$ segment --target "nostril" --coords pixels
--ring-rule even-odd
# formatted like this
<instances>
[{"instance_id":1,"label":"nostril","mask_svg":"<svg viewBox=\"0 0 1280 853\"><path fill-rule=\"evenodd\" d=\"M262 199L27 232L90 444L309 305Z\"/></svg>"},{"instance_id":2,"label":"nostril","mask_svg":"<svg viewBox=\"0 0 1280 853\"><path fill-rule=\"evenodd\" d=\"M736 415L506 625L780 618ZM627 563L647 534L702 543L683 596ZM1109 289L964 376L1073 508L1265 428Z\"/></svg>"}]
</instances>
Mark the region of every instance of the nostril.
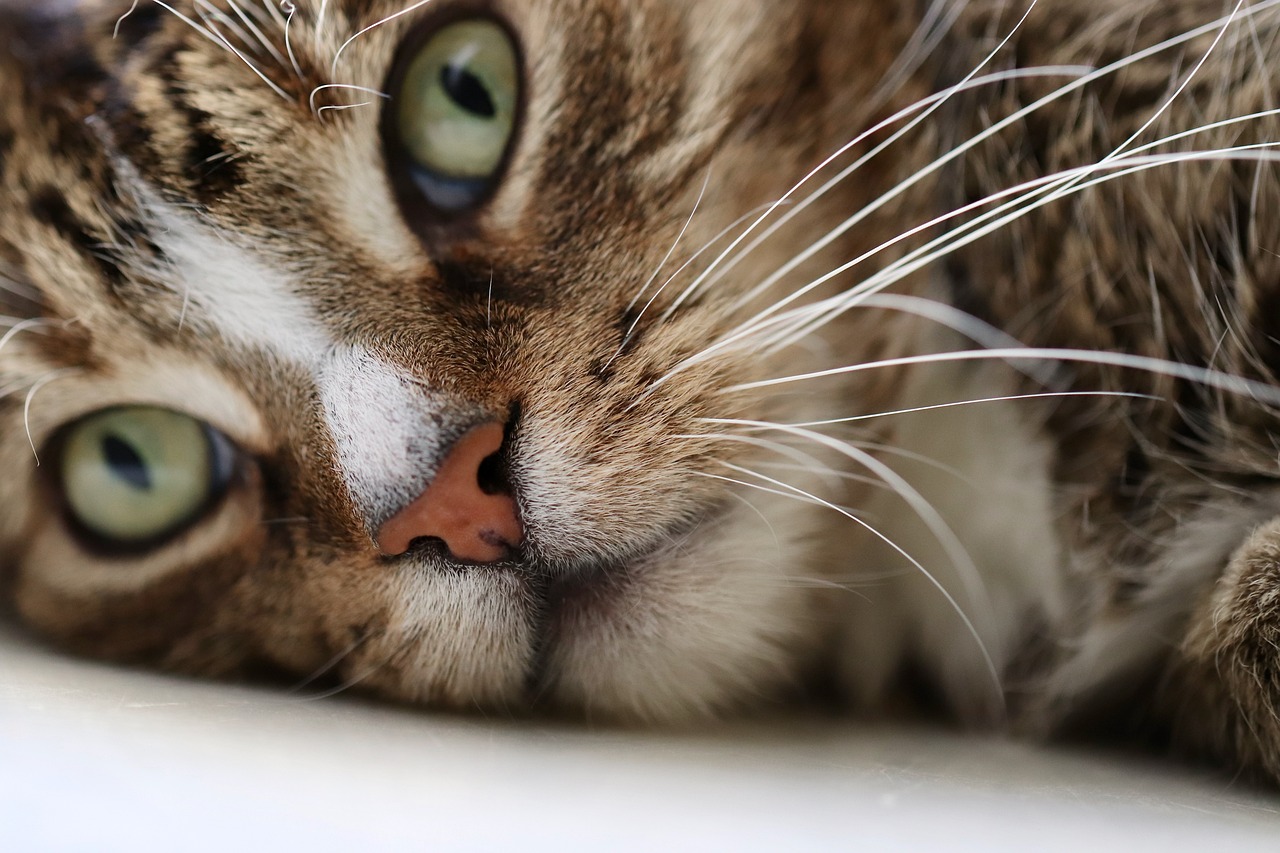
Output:
<instances>
[{"instance_id":1,"label":"nostril","mask_svg":"<svg viewBox=\"0 0 1280 853\"><path fill-rule=\"evenodd\" d=\"M518 401L512 404L509 420L503 427L502 439L497 449L482 460L478 472L478 483L483 493L491 495L510 495L514 492L509 473L509 449L516 425L521 415L521 407Z\"/></svg>"},{"instance_id":2,"label":"nostril","mask_svg":"<svg viewBox=\"0 0 1280 853\"><path fill-rule=\"evenodd\" d=\"M511 487L507 472L505 449L500 450L488 456L480 463L477 480L479 488L487 495L511 494Z\"/></svg>"},{"instance_id":3,"label":"nostril","mask_svg":"<svg viewBox=\"0 0 1280 853\"><path fill-rule=\"evenodd\" d=\"M510 493L503 450L506 436L503 424L490 422L473 428L453 445L425 492L384 524L377 533L377 543L382 554L393 556L405 553L415 539L432 538L443 540L454 559L479 563L493 563L509 557L512 551L523 543L523 533L514 499Z\"/></svg>"}]
</instances>

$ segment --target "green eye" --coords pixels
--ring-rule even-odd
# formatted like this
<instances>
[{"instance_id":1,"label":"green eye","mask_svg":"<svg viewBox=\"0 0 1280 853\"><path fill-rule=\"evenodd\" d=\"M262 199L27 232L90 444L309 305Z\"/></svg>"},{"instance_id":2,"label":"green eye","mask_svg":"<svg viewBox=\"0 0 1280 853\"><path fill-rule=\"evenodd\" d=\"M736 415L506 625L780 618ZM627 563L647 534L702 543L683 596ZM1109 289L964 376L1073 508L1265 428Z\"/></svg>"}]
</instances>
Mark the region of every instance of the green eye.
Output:
<instances>
[{"instance_id":1,"label":"green eye","mask_svg":"<svg viewBox=\"0 0 1280 853\"><path fill-rule=\"evenodd\" d=\"M516 48L506 29L492 21L480 19L454 23L436 31L412 57L398 87L391 107L398 143L411 162L410 172L418 189L432 205L446 212L460 212L480 203L503 164L514 133L520 98L520 71Z\"/></svg>"},{"instance_id":2,"label":"green eye","mask_svg":"<svg viewBox=\"0 0 1280 853\"><path fill-rule=\"evenodd\" d=\"M149 406L107 410L90 416L70 427L60 448L59 480L67 508L76 524L93 537L118 547L141 547L161 543L198 519L225 491L231 478L233 455L228 441L202 422L178 413Z\"/></svg>"}]
</instances>

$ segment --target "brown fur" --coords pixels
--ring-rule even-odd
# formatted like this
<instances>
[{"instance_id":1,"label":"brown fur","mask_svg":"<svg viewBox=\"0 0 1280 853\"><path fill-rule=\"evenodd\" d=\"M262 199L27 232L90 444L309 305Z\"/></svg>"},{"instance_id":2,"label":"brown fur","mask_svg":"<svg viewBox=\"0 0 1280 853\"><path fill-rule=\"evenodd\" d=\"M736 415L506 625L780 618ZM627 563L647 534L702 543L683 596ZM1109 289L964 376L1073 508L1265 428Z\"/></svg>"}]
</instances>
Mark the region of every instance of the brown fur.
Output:
<instances>
[{"instance_id":1,"label":"brown fur","mask_svg":"<svg viewBox=\"0 0 1280 853\"><path fill-rule=\"evenodd\" d=\"M875 658L878 640L841 652L850 575L875 577L874 536L832 509L879 507L860 467L829 446L758 430L726 421L798 423L884 412L907 405L930 368L878 369L794 385L738 388L751 382L937 350L932 322L885 306L851 309L786 349L706 348L809 281L944 211L1054 171L1098 162L1158 111L1215 39L1213 31L1037 110L867 218L749 303L738 300L833 226L957 144L1063 84L1045 76L967 89L687 302L679 295L727 244L721 229L781 197L825 156L896 110L962 79L1022 15L1022 6L989 0L964 4L929 55L905 55L926 4L823 0L440 1L408 14L393 1L344 2L301 4L287 31L269 7L243 2L266 41L246 39L190 3L178 10L226 35L225 45L156 6L99 0L51 23L25 5L0 4L0 310L13 330L0 356L0 553L21 618L79 653L225 677L268 667L432 705L672 721L768 703L851 659ZM1053 389L1141 393L1026 403L1026 429L1048 444L1052 541L1065 605L1011 601L996 617L1016 640L992 658L1006 685L996 703L953 695L950 704L991 721L1005 700L1016 726L1043 731L1137 714L1151 730L1173 729L1179 744L1274 778L1280 771L1273 599L1277 550L1276 505L1275 409L1239 390L1128 367L1055 364ZM1280 182L1271 161L1214 159L1136 173L1036 210L891 289L953 305L1030 345L1139 355L1276 385ZM498 14L520 38L528 95L506 174L484 206L453 220L421 216L387 173L380 98L402 44L439 15ZM69 421L122 403L171 407L207 421L242 448L245 469L224 501L180 539L140 558L95 555L70 536L51 476L33 459ZM528 546L496 566L461 566L436 550L388 560L372 544L380 514L422 483L364 481L349 459L376 438L379 400L332 401L386 379L426 414L404 454L436 466L453 429L477 416L508 422L507 473L520 505ZM1109 63L1230 12L1218 0L1041 1L994 68ZM1266 10L1229 29L1209 60L1139 141L1271 107L1280 14ZM887 670L932 672L944 683L982 680L954 658L930 661L924 632L904 623L901 655L885 653ZM1165 152L1271 141L1280 129L1270 116L1166 145ZM936 227L799 299L797 308L840 293L941 231ZM881 442L872 457L887 460L908 431L891 419L836 430L840 440ZM826 504L803 504L773 479L733 485L781 458L809 469L781 479ZM1136 636L1133 662L1091 663L1116 629ZM822 177L871 150L886 130L847 150ZM850 695L883 699L870 681L851 678ZM1044 370L1031 370L1015 391L1043 391ZM243 316L262 305L304 318ZM690 269L640 309L686 260Z\"/></svg>"}]
</instances>

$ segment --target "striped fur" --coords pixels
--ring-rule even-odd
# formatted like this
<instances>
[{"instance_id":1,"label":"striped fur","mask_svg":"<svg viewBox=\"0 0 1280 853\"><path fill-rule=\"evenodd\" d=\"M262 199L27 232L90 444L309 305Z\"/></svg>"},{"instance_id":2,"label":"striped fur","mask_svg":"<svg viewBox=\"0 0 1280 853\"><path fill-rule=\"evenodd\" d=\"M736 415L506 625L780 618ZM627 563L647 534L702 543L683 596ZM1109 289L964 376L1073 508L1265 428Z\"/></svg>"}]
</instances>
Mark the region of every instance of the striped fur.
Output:
<instances>
[{"instance_id":1,"label":"striped fur","mask_svg":"<svg viewBox=\"0 0 1280 853\"><path fill-rule=\"evenodd\" d=\"M1280 194L1274 147L1280 6L1266 0L970 0L886 4L860 0L318 0L303 2L96 0L55 7L0 3L0 469L0 567L19 618L65 647L95 656L226 678L267 671L442 707L672 722L775 704L819 683L866 707L919 682L967 722L1039 732L1125 727L1272 779L1280 773L1277 561ZM497 15L520 39L528 97L505 177L480 210L452 222L417 216L389 174L384 139L387 82L402 44L435 21L462 14ZM70 535L39 454L75 418L123 404L157 405L199 416L232 439L248 462L225 500L172 544L138 557L95 555ZM462 566L436 548L383 558L372 541L378 524L422 489L461 430L486 417L507 424L506 472L527 536L519 555L489 567ZM1025 206L968 240L986 212L1018 198Z\"/></svg>"}]
</instances>

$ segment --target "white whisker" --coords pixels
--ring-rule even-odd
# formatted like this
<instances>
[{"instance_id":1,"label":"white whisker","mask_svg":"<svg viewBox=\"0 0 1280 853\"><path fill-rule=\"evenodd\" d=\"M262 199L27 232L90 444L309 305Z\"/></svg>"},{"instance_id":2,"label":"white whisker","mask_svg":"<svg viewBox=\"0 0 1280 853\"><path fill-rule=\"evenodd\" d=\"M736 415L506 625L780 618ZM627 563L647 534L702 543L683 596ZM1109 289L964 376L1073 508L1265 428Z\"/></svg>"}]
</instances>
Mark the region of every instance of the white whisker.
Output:
<instances>
[{"instance_id":1,"label":"white whisker","mask_svg":"<svg viewBox=\"0 0 1280 853\"><path fill-rule=\"evenodd\" d=\"M18 322L14 325L2 336L0 336L0 353L2 353L7 345L19 335L25 332L36 330L42 327L54 326L55 322L46 318L32 318Z\"/></svg>"},{"instance_id":2,"label":"white whisker","mask_svg":"<svg viewBox=\"0 0 1280 853\"><path fill-rule=\"evenodd\" d=\"M897 543L851 511L778 480L754 471L727 463L721 463L732 470L757 478L777 488L793 493L800 499L813 502L839 513L864 529L910 563L944 598L960 619L975 642L983 659L994 689L995 695L1003 706L1004 692L999 671L976 625L949 590L915 558ZM734 480L729 481L747 485L777 494L772 490ZM707 473L703 475L715 479L716 475Z\"/></svg>"},{"instance_id":3,"label":"white whisker","mask_svg":"<svg viewBox=\"0 0 1280 853\"><path fill-rule=\"evenodd\" d=\"M266 12L276 24L282 28L286 26L287 19L281 15L281 10L291 13L296 7L292 0L278 0L278 4L272 0L261 0L262 6Z\"/></svg>"},{"instance_id":4,"label":"white whisker","mask_svg":"<svg viewBox=\"0 0 1280 853\"><path fill-rule=\"evenodd\" d=\"M858 415L817 421L783 424L785 426L808 428L846 424L885 418L985 404L1008 402L1085 397L1139 399L1155 401L1160 401L1164 399L1154 395L1131 392L1089 391L1070 391L1017 394L979 398ZM721 419L708 418L703 420L712 423L726 423Z\"/></svg>"},{"instance_id":5,"label":"white whisker","mask_svg":"<svg viewBox=\"0 0 1280 853\"><path fill-rule=\"evenodd\" d=\"M282 25L285 47L289 63L299 80L303 81L305 77L293 47L292 40L292 25L297 11L296 6L290 3L287 10L287 16Z\"/></svg>"},{"instance_id":6,"label":"white whisker","mask_svg":"<svg viewBox=\"0 0 1280 853\"><path fill-rule=\"evenodd\" d=\"M925 244L847 292L778 316L770 316L772 308L758 314L694 356L688 357L650 385L639 400L681 372L723 351L747 343L760 347L760 333L773 327L773 338L763 343L772 348L779 348L806 336L849 309L865 302L869 297L961 248L996 231L1032 211L1059 199L1057 195L1049 195L1067 175L1106 169L1118 170L1071 188L1076 193L1147 170L1172 164L1198 161L1212 162L1230 159L1249 161L1280 162L1279 143L1260 143L1232 148L1139 157L1129 155L1106 164L1092 164L1035 179L967 205L962 210L969 211L985 205L991 200L1020 192L1031 186L1031 191ZM806 292L844 273L885 247L958 214L954 210L863 254L802 288ZM991 217L1010 210L1014 211L992 222ZM792 301L794 294L783 301Z\"/></svg>"},{"instance_id":7,"label":"white whisker","mask_svg":"<svg viewBox=\"0 0 1280 853\"><path fill-rule=\"evenodd\" d=\"M754 504L744 496L734 493L729 496L737 500L746 506L759 517L769 532L774 542L775 551L781 551L781 541L774 526L768 517Z\"/></svg>"},{"instance_id":8,"label":"white whisker","mask_svg":"<svg viewBox=\"0 0 1280 853\"><path fill-rule=\"evenodd\" d=\"M122 14L117 19L113 31L112 38L115 39L119 37L119 31L125 20L131 16L136 10L138 5L141 0L132 0L130 7Z\"/></svg>"},{"instance_id":9,"label":"white whisker","mask_svg":"<svg viewBox=\"0 0 1280 853\"><path fill-rule=\"evenodd\" d=\"M672 436L676 439L694 441L720 441L743 444L768 450L795 462L798 468L813 473L819 473L825 479L833 479L832 475L838 475L842 473L812 455L792 446L781 442L750 435L721 433L711 434L685 434ZM730 423L711 419L700 419L708 423Z\"/></svg>"},{"instance_id":10,"label":"white whisker","mask_svg":"<svg viewBox=\"0 0 1280 853\"><path fill-rule=\"evenodd\" d=\"M795 338L806 336L865 299L865 294L876 293L968 245L1039 209L1062 199L1061 185L1070 184L1069 194L1079 194L1097 186L1167 165L1194 162L1220 162L1228 160L1280 162L1280 142L1267 142L1230 148L1137 157L1128 156L1105 163L1098 163L1065 171L1070 177L1064 183L1062 173L1030 181L1028 185L1044 185L966 223L913 251L845 293L821 303L801 309L798 315L802 321L794 330L782 330L768 346L775 348L785 347ZM827 273L803 289L807 291L848 271L852 266L852 262ZM1077 174L1110 169L1117 170L1083 183L1073 181ZM994 194L991 198L1002 197L1018 191L1021 187ZM968 210L989 202L984 199L964 207ZM859 263L877 250L858 258ZM804 318L818 315L816 320ZM941 218L952 218L950 213Z\"/></svg>"},{"instance_id":11,"label":"white whisker","mask_svg":"<svg viewBox=\"0 0 1280 853\"><path fill-rule=\"evenodd\" d=\"M899 234L793 292L738 327L749 328L829 281L849 271L885 250L947 222L1006 198L1011 200L984 213L914 250L859 286L869 291L880 278L889 276L923 256L931 262L955 249L929 254L941 247L952 246L956 238L997 220L995 228L980 231L979 236L984 236L1032 211L1070 194L1150 168L1195 160L1212 160L1272 150L1280 143L1265 143L1229 148L1137 156L1141 153L1207 132L1280 114L1280 110L1273 109L1227 119L1183 131L1147 144L1126 155L1040 176L994 193L947 212ZM763 282L757 291L775 286L781 279L780 273L793 271L790 263ZM1111 170L1117 170L1082 185L1077 182L1079 178ZM999 218L1011 210L1017 215ZM917 270L920 266L910 266L910 272ZM846 293L834 300L847 298Z\"/></svg>"},{"instance_id":12,"label":"white whisker","mask_svg":"<svg viewBox=\"0 0 1280 853\"><path fill-rule=\"evenodd\" d=\"M1144 59L1152 57L1204 35L1219 31L1238 18L1251 17L1277 4L1280 0L1268 0L1246 10L1237 10L1230 15L1166 40L1077 78L995 123L985 130L953 148L898 184L842 223L818 241L813 243L763 282L751 293L764 292L876 211L900 196L925 178L1010 126L1046 106L1099 80L1116 73ZM805 292L831 279L833 274L820 279ZM1104 160L1092 167L1105 168L1109 161ZM1053 179L1040 179L1039 183L1051 183ZM940 218L944 222L955 216L947 215ZM910 233L918 233L927 227L923 226ZM888 242L892 246L905 237ZM874 254L888 246L883 246L869 254ZM787 302L798 297L793 295Z\"/></svg>"},{"instance_id":13,"label":"white whisker","mask_svg":"<svg viewBox=\"0 0 1280 853\"><path fill-rule=\"evenodd\" d=\"M982 608L984 618L994 619L993 607L986 592L981 573L954 532L928 500L900 475L872 454L858 447L856 443L842 441L812 430L768 422L744 420L729 420L724 423L780 432L809 440L833 450L866 468L892 488L911 508L926 526L947 555L974 603ZM935 465L959 478L959 474L931 459L899 449L881 446L880 450L889 451L915 461Z\"/></svg>"},{"instance_id":14,"label":"white whisker","mask_svg":"<svg viewBox=\"0 0 1280 853\"><path fill-rule=\"evenodd\" d=\"M272 80L247 57L233 46L221 33L202 26L191 18L178 11L171 5L163 0L150 0L157 5L165 9L185 23L202 36L213 43L222 47L233 54L271 89L284 100L292 100L288 93Z\"/></svg>"},{"instance_id":15,"label":"white whisker","mask_svg":"<svg viewBox=\"0 0 1280 853\"><path fill-rule=\"evenodd\" d=\"M1220 44L1244 6L1247 0L1238 0L1232 12L1224 19L1220 19L1221 26L1214 40L1189 73L1185 76L1176 89L1164 102L1131 136L1103 158L1104 162L1120 156L1127 148L1160 119L1196 77Z\"/></svg>"},{"instance_id":16,"label":"white whisker","mask_svg":"<svg viewBox=\"0 0 1280 853\"><path fill-rule=\"evenodd\" d=\"M244 46L251 48L256 53L255 42L251 37L248 31L208 0L195 0L196 5L200 8L199 15L202 21L210 31L215 33L225 40L225 36L213 26L210 20L212 18L235 34Z\"/></svg>"},{"instance_id":17,"label":"white whisker","mask_svg":"<svg viewBox=\"0 0 1280 853\"><path fill-rule=\"evenodd\" d=\"M69 375L77 374L83 371L78 368L65 368L52 371L33 383L25 398L23 410L23 422L26 433L37 468L41 466L41 462L30 425L30 413L32 404L38 392L50 384Z\"/></svg>"},{"instance_id":18,"label":"white whisker","mask_svg":"<svg viewBox=\"0 0 1280 853\"><path fill-rule=\"evenodd\" d=\"M314 33L317 40L317 48L319 45L319 41L322 36L329 4L330 0L320 0L319 9L317 15L314 29Z\"/></svg>"},{"instance_id":19,"label":"white whisker","mask_svg":"<svg viewBox=\"0 0 1280 853\"><path fill-rule=\"evenodd\" d=\"M370 105L368 102L359 104L349 105L326 106L317 109L315 103L317 96L323 91L334 89L351 90L374 96L381 99L389 99L390 95L374 88L350 84L341 84L329 83L314 88L309 97L309 106L313 114L320 115L326 110L338 110Z\"/></svg>"},{"instance_id":20,"label":"white whisker","mask_svg":"<svg viewBox=\"0 0 1280 853\"><path fill-rule=\"evenodd\" d=\"M1022 25L1039 0L1032 0L1031 4L1019 22L991 53L973 68L959 84L950 88L939 95L920 102L923 106L913 105L862 133L846 144L811 171L782 198L787 199L838 158L871 135L920 109L924 110L905 127L849 168L851 173L894 141L924 120L957 93L963 90L1008 42ZM724 251L681 295L665 313L668 317L698 290L720 263L744 240L774 212L772 207ZM823 187L818 191L824 194L829 187Z\"/></svg>"},{"instance_id":21,"label":"white whisker","mask_svg":"<svg viewBox=\"0 0 1280 853\"><path fill-rule=\"evenodd\" d=\"M327 661L303 679L294 684L288 688L288 693L298 693L329 673L368 642L372 634L368 632L363 632L347 646L335 654Z\"/></svg>"},{"instance_id":22,"label":"white whisker","mask_svg":"<svg viewBox=\"0 0 1280 853\"><path fill-rule=\"evenodd\" d=\"M1028 347L1009 349L979 350L929 354L881 360L791 376L740 384L724 389L725 394L863 371L922 364L968 361L999 360L1014 362L1025 360L1091 364L1136 370L1188 381L1247 397L1269 405L1280 406L1280 389L1265 383L1213 370L1145 356L1099 351Z\"/></svg>"},{"instance_id":23,"label":"white whisker","mask_svg":"<svg viewBox=\"0 0 1280 853\"><path fill-rule=\"evenodd\" d=\"M639 290L626 309L628 313L632 311L637 303L649 289L673 255L692 223L702 202L711 179L711 171L709 168L706 177L687 221L680 231L672 245L652 275ZM661 294L666 285L664 284L637 315L626 332L616 352L605 364L606 371L626 348L643 316Z\"/></svg>"},{"instance_id":24,"label":"white whisker","mask_svg":"<svg viewBox=\"0 0 1280 853\"><path fill-rule=\"evenodd\" d=\"M341 57L350 44L369 32L399 18L409 14L433 2L433 0L419 0L408 7L386 17L358 31L344 42L335 53L331 66L331 76L336 78L338 65Z\"/></svg>"}]
</instances>

